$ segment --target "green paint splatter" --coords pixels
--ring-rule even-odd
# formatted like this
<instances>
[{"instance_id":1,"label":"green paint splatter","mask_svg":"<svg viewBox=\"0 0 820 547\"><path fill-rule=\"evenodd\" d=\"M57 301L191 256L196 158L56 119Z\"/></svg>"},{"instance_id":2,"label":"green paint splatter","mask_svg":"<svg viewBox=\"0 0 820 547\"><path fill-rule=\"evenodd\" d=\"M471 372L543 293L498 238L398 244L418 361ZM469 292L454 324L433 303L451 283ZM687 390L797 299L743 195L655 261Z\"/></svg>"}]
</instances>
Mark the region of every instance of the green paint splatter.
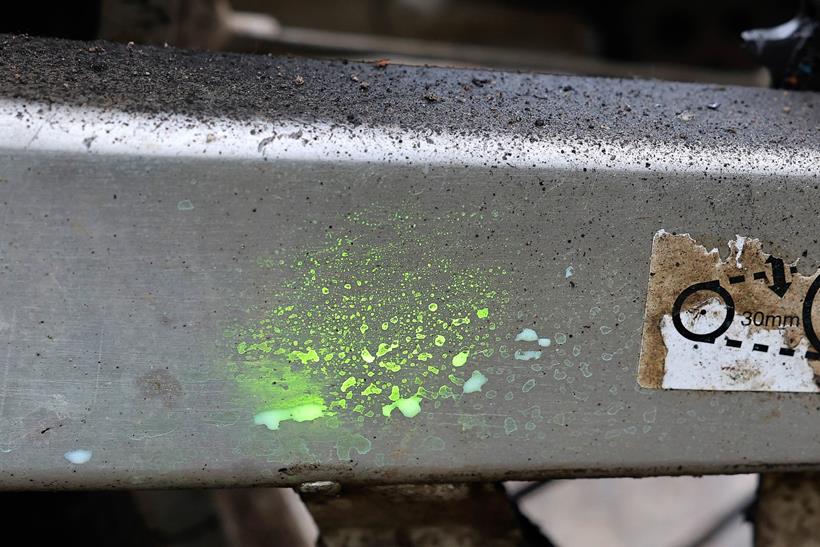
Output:
<instances>
[{"instance_id":1,"label":"green paint splatter","mask_svg":"<svg viewBox=\"0 0 820 547\"><path fill-rule=\"evenodd\" d=\"M467 361L469 354L469 350L465 350L455 355L452 359L452 365L455 367L461 367L465 365Z\"/></svg>"},{"instance_id":2,"label":"green paint splatter","mask_svg":"<svg viewBox=\"0 0 820 547\"><path fill-rule=\"evenodd\" d=\"M497 330L508 301L505 270L484 264L471 266L467 257L457 255L459 230L447 228L449 219L435 219L423 235L417 228L417 218L393 214L379 222L377 214L351 215L337 232L329 232L325 246L296 252L284 277L290 280L261 296L266 303L251 311L257 319L230 332L235 350L233 363L237 384L256 406L255 423L276 430L283 421L303 422L343 414L362 420L394 416L394 409L407 419L420 415L425 400L453 398L452 385L464 386L464 393L479 391L487 379L478 371L467 379L458 372L489 357L503 341ZM394 233L386 235L386 226Z\"/></svg>"}]
</instances>

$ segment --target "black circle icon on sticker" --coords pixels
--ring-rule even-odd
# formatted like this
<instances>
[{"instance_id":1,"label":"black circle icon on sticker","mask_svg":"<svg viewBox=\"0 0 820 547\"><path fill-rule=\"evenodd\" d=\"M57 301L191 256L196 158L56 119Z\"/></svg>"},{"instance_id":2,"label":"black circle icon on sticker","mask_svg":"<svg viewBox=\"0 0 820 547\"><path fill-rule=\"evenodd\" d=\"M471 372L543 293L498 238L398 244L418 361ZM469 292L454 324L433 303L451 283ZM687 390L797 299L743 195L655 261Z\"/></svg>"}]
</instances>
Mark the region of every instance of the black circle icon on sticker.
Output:
<instances>
[{"instance_id":1,"label":"black circle icon on sticker","mask_svg":"<svg viewBox=\"0 0 820 547\"><path fill-rule=\"evenodd\" d=\"M807 338L816 351L820 351L820 340L812 322L812 310L815 298L820 287L820 275L812 283L809 288L804 299L802 315L805 334Z\"/></svg>"},{"instance_id":2,"label":"black circle icon on sticker","mask_svg":"<svg viewBox=\"0 0 820 547\"><path fill-rule=\"evenodd\" d=\"M672 315L673 323L676 329L683 337L696 342L712 343L729 328L733 320L735 312L734 301L729 292L723 288L717 280L704 282L694 284L683 290L676 299L673 306ZM724 301L726 308L726 316L722 324L716 329L710 332L701 334L692 332L685 327L682 322L680 316L681 309L687 298L696 293L703 291L710 291L715 293Z\"/></svg>"}]
</instances>

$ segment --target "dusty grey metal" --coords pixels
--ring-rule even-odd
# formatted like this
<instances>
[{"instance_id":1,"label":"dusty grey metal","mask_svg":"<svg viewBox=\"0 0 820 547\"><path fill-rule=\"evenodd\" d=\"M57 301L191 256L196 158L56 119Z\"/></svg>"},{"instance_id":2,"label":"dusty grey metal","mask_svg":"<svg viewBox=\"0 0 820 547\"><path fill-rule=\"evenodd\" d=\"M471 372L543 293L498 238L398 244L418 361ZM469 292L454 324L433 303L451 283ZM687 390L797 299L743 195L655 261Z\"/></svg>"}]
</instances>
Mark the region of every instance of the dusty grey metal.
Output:
<instances>
[{"instance_id":1,"label":"dusty grey metal","mask_svg":"<svg viewBox=\"0 0 820 547\"><path fill-rule=\"evenodd\" d=\"M5 489L278 484L331 480L343 483L484 480L560 476L727 472L820 465L820 399L813 395L641 391L636 376L651 239L656 230L683 231L720 248L737 233L757 237L786 260L802 256L801 271L814 271L820 255L817 232L820 102L817 95L740 88L323 62L0 37L0 95L6 102L0 130L28 136L17 142L0 132L0 488ZM373 445L365 454L315 433L309 424L290 424L275 433L252 423L253 412L218 371L224 326L257 304L277 277L257 264L259 257L321 244L328 224L366 206L410 204L422 215L499 210L504 218L486 238L482 221L464 220L463 231L440 244L467 261L505 264L511 285L510 334L531 326L554 341L537 377L530 364L495 355L486 392L407 418L367 422L360 431ZM176 156L149 148L144 134L149 120L158 140L171 148L187 125L212 126L218 147ZM142 127L143 137L108 142L99 122L113 111L125 113L107 126L117 131ZM501 391L511 373L517 373L514 400L482 398L493 383ZM88 463L71 464L64 455L79 449L92 451ZM295 137L269 131L289 124L306 128ZM505 432L505 418L515 416L518 431ZM521 378L537 380L530 390L522 390Z\"/></svg>"}]
</instances>

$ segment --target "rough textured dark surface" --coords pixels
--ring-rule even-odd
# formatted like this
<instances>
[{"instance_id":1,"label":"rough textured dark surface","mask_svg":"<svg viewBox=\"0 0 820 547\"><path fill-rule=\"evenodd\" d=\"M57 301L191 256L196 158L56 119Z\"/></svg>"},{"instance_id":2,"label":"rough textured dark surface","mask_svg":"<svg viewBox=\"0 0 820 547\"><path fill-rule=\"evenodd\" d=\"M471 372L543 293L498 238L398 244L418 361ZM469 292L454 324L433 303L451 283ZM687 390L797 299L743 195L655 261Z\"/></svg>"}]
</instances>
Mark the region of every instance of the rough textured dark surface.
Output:
<instances>
[{"instance_id":1,"label":"rough textured dark surface","mask_svg":"<svg viewBox=\"0 0 820 547\"><path fill-rule=\"evenodd\" d=\"M0 35L0 96L107 107L152 114L176 112L202 120L217 116L237 119L318 120L348 124L384 125L453 132L505 131L538 139L561 136L628 141L649 135L660 142L706 145L801 146L820 143L820 99L817 94L694 84L574 77L370 64L189 51L98 42L50 41L38 38Z\"/></svg>"}]
</instances>

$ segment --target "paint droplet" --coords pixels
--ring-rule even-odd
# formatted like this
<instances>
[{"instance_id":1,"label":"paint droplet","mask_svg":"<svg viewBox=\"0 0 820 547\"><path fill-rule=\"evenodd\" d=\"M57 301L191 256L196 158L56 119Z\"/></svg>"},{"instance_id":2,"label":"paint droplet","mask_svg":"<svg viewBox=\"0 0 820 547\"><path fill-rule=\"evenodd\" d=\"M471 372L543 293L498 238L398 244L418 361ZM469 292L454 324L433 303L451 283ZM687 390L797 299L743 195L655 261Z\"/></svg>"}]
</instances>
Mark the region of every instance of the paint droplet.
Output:
<instances>
[{"instance_id":1,"label":"paint droplet","mask_svg":"<svg viewBox=\"0 0 820 547\"><path fill-rule=\"evenodd\" d=\"M514 353L514 358L518 360L527 361L541 358L542 351L523 351L519 350Z\"/></svg>"},{"instance_id":2,"label":"paint droplet","mask_svg":"<svg viewBox=\"0 0 820 547\"><path fill-rule=\"evenodd\" d=\"M342 384L341 387L341 392L345 392L356 384L356 378L352 376L351 376L345 380Z\"/></svg>"},{"instance_id":3,"label":"paint droplet","mask_svg":"<svg viewBox=\"0 0 820 547\"><path fill-rule=\"evenodd\" d=\"M361 356L363 360L367 363L372 363L375 359L375 357L371 354L367 348L363 348L361 352Z\"/></svg>"},{"instance_id":4,"label":"paint droplet","mask_svg":"<svg viewBox=\"0 0 820 547\"><path fill-rule=\"evenodd\" d=\"M336 447L337 455L340 460L351 460L354 456L354 451L361 455L364 455L370 452L372 445L371 441L365 437L359 434L355 434L348 437L342 438L337 441Z\"/></svg>"},{"instance_id":5,"label":"paint droplet","mask_svg":"<svg viewBox=\"0 0 820 547\"><path fill-rule=\"evenodd\" d=\"M538 336L536 332L532 329L528 328L524 328L515 338L515 341L525 341L530 342L538 340Z\"/></svg>"},{"instance_id":6,"label":"paint droplet","mask_svg":"<svg viewBox=\"0 0 820 547\"><path fill-rule=\"evenodd\" d=\"M438 308L437 304L436 303L433 303L429 304L428 308L431 312L435 312Z\"/></svg>"},{"instance_id":7,"label":"paint droplet","mask_svg":"<svg viewBox=\"0 0 820 547\"><path fill-rule=\"evenodd\" d=\"M65 453L64 456L66 460L73 464L79 465L86 463L91 459L92 455L92 451L84 449L77 449Z\"/></svg>"},{"instance_id":8,"label":"paint droplet","mask_svg":"<svg viewBox=\"0 0 820 547\"><path fill-rule=\"evenodd\" d=\"M483 309L478 309L476 312L477 317L482 319L486 319L489 315L489 309L487 308L481 308Z\"/></svg>"},{"instance_id":9,"label":"paint droplet","mask_svg":"<svg viewBox=\"0 0 820 547\"><path fill-rule=\"evenodd\" d=\"M539 338L538 341L538 345L542 347L549 347L551 344L551 340L548 338Z\"/></svg>"},{"instance_id":10,"label":"paint droplet","mask_svg":"<svg viewBox=\"0 0 820 547\"><path fill-rule=\"evenodd\" d=\"M471 393L478 392L482 390L482 386L488 382L488 378L479 371L473 371L471 377L464 383L463 388L463 392L466 394Z\"/></svg>"},{"instance_id":11,"label":"paint droplet","mask_svg":"<svg viewBox=\"0 0 820 547\"><path fill-rule=\"evenodd\" d=\"M412 418L419 414L421 410L420 405L421 397L417 396L406 398L401 398L389 405L385 405L382 412L384 416L389 417L391 414L393 409L396 408L407 418Z\"/></svg>"},{"instance_id":12,"label":"paint droplet","mask_svg":"<svg viewBox=\"0 0 820 547\"><path fill-rule=\"evenodd\" d=\"M429 436L423 441L422 448L433 451L440 451L444 450L446 445L444 440L437 436Z\"/></svg>"},{"instance_id":13,"label":"paint droplet","mask_svg":"<svg viewBox=\"0 0 820 547\"><path fill-rule=\"evenodd\" d=\"M192 200L186 199L178 202L177 207L178 210L182 211L186 211L193 210L194 206L191 201Z\"/></svg>"},{"instance_id":14,"label":"paint droplet","mask_svg":"<svg viewBox=\"0 0 820 547\"><path fill-rule=\"evenodd\" d=\"M556 343L560 345L566 343L567 339L567 335L563 333L557 333L555 337Z\"/></svg>"},{"instance_id":15,"label":"paint droplet","mask_svg":"<svg viewBox=\"0 0 820 547\"><path fill-rule=\"evenodd\" d=\"M504 429L506 434L509 435L517 430L518 426L515 419L511 417L507 417L504 422Z\"/></svg>"},{"instance_id":16,"label":"paint droplet","mask_svg":"<svg viewBox=\"0 0 820 547\"><path fill-rule=\"evenodd\" d=\"M444 336L440 335L439 335L435 337L434 342L435 345L440 347L444 344L446 340Z\"/></svg>"},{"instance_id":17,"label":"paint droplet","mask_svg":"<svg viewBox=\"0 0 820 547\"><path fill-rule=\"evenodd\" d=\"M522 387L522 391L526 393L527 392L528 392L534 388L537 382L533 379L529 379Z\"/></svg>"},{"instance_id":18,"label":"paint droplet","mask_svg":"<svg viewBox=\"0 0 820 547\"><path fill-rule=\"evenodd\" d=\"M565 278L569 278L573 276L574 274L574 269L572 266L568 266L565 271Z\"/></svg>"},{"instance_id":19,"label":"paint droplet","mask_svg":"<svg viewBox=\"0 0 820 547\"><path fill-rule=\"evenodd\" d=\"M453 357L452 362L453 366L458 367L464 366L466 363L469 355L469 351L465 350L457 354Z\"/></svg>"},{"instance_id":20,"label":"paint droplet","mask_svg":"<svg viewBox=\"0 0 820 547\"><path fill-rule=\"evenodd\" d=\"M612 332L612 328L608 326L604 325L605 326L601 326L599 330L604 335L610 334Z\"/></svg>"},{"instance_id":21,"label":"paint droplet","mask_svg":"<svg viewBox=\"0 0 820 547\"><path fill-rule=\"evenodd\" d=\"M261 412L254 416L254 423L257 425L264 425L270 430L277 430L281 421L290 420L297 422L312 421L324 415L324 406L319 404L307 404L287 409L273 409Z\"/></svg>"}]
</instances>

